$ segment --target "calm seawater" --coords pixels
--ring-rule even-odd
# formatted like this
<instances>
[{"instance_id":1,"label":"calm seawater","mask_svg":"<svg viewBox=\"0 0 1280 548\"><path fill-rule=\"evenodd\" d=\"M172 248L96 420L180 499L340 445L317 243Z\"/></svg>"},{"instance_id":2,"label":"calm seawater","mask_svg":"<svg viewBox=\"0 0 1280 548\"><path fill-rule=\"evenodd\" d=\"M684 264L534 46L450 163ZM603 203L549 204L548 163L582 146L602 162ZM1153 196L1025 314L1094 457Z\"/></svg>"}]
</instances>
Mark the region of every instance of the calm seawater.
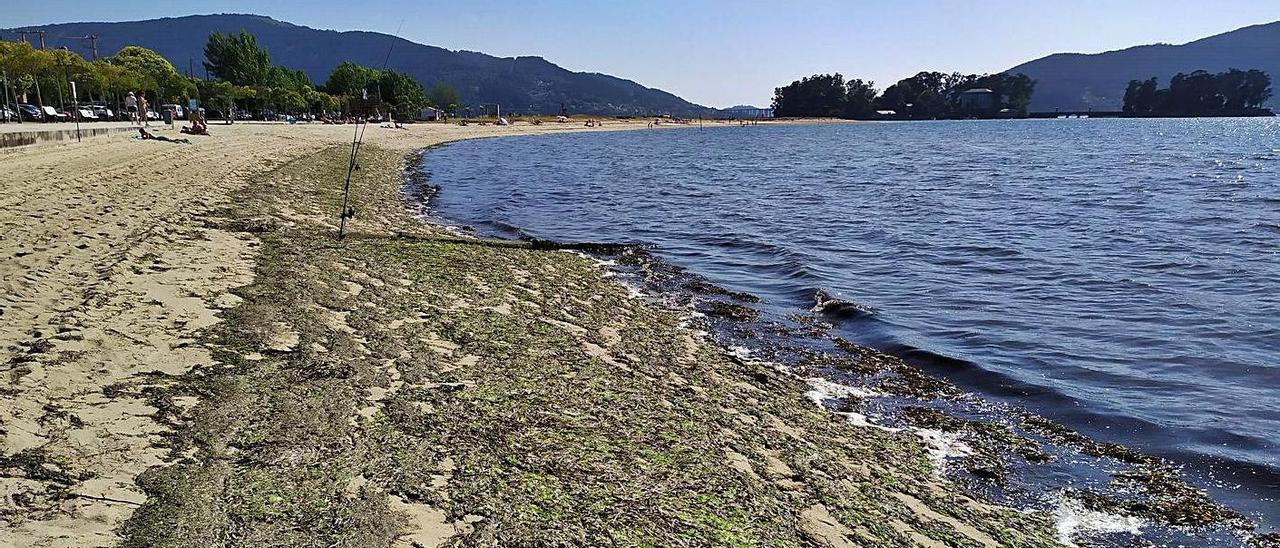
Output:
<instances>
[{"instance_id":1,"label":"calm seawater","mask_svg":"<svg viewBox=\"0 0 1280 548\"><path fill-rule=\"evenodd\" d=\"M1274 528L1280 517L1280 264L1280 122L1275 119L1133 120L1093 119L890 123L848 125L739 127L527 137L457 143L428 153L425 165L431 182L442 187L432 212L485 233L570 241L650 243L655 254L728 288L761 296L764 308L783 315L809 308L817 288L876 311L836 326L840 335L899 355L974 392L1029 408L1101 440L1123 443L1184 463L1192 474L1213 480L1215 494Z\"/></svg>"}]
</instances>

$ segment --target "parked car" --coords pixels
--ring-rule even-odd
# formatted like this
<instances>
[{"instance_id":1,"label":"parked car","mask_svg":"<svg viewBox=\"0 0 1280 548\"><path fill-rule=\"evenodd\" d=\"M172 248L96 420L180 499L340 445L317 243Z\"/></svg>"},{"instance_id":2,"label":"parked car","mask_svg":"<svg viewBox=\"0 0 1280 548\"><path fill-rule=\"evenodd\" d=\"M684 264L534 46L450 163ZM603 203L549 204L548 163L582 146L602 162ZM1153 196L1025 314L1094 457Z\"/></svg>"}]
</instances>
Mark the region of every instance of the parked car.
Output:
<instances>
[{"instance_id":1,"label":"parked car","mask_svg":"<svg viewBox=\"0 0 1280 548\"><path fill-rule=\"evenodd\" d=\"M175 104L163 104L159 107L162 114L165 110L173 112L173 120L182 119L184 116L184 112L183 108L179 105Z\"/></svg>"},{"instance_id":2,"label":"parked car","mask_svg":"<svg viewBox=\"0 0 1280 548\"><path fill-rule=\"evenodd\" d=\"M121 107L120 108L113 110L113 115L112 119L119 121L130 121L131 117L129 113Z\"/></svg>"},{"instance_id":3,"label":"parked car","mask_svg":"<svg viewBox=\"0 0 1280 548\"><path fill-rule=\"evenodd\" d=\"M47 122L62 122L70 120L70 115L66 113L57 111L54 107L47 105L43 107L44 119Z\"/></svg>"},{"instance_id":4,"label":"parked car","mask_svg":"<svg viewBox=\"0 0 1280 548\"><path fill-rule=\"evenodd\" d=\"M21 121L25 121L29 122L36 121L43 121L43 116L39 108L34 105L21 103L16 105L16 111L21 117Z\"/></svg>"},{"instance_id":5,"label":"parked car","mask_svg":"<svg viewBox=\"0 0 1280 548\"><path fill-rule=\"evenodd\" d=\"M100 118L91 107L85 106L79 106L78 111L79 119L82 121L98 121Z\"/></svg>"},{"instance_id":6,"label":"parked car","mask_svg":"<svg viewBox=\"0 0 1280 548\"><path fill-rule=\"evenodd\" d=\"M149 109L146 114L148 120L160 120L160 115L154 110Z\"/></svg>"},{"instance_id":7,"label":"parked car","mask_svg":"<svg viewBox=\"0 0 1280 548\"><path fill-rule=\"evenodd\" d=\"M98 120L106 121L114 119L113 112L104 105L98 104L92 104L87 106L91 110Z\"/></svg>"}]
</instances>

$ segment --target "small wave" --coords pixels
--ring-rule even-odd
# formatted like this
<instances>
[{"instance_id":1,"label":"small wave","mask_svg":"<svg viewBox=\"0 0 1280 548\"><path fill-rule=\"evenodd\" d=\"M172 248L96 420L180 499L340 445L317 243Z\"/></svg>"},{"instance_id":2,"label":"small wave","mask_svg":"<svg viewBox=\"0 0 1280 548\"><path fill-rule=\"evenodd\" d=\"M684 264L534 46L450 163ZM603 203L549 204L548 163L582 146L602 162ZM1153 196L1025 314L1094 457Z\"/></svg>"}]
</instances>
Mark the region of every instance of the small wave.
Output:
<instances>
[{"instance_id":1,"label":"small wave","mask_svg":"<svg viewBox=\"0 0 1280 548\"><path fill-rule=\"evenodd\" d=\"M526 239L530 238L524 230L520 227L501 220L494 219L487 222L497 233L497 234L517 239Z\"/></svg>"},{"instance_id":2,"label":"small wave","mask_svg":"<svg viewBox=\"0 0 1280 548\"><path fill-rule=\"evenodd\" d=\"M842 300L834 297L822 290L814 290L813 297L815 303L809 311L829 318L839 320L846 320L863 318L875 315L875 310L868 306L853 302Z\"/></svg>"},{"instance_id":3,"label":"small wave","mask_svg":"<svg viewBox=\"0 0 1280 548\"><path fill-rule=\"evenodd\" d=\"M950 253L969 254L1000 258L1016 257L1022 255L1022 252L1014 249L996 246L968 245L945 246L941 250Z\"/></svg>"}]
</instances>

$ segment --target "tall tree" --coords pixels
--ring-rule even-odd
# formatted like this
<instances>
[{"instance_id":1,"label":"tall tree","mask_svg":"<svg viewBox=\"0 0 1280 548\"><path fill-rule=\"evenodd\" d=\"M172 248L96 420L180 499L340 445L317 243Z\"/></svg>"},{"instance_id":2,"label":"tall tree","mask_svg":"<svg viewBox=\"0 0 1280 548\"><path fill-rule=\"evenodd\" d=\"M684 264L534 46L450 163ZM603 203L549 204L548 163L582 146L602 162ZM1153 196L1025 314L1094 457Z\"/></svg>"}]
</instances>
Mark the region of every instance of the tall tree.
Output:
<instances>
[{"instance_id":1,"label":"tall tree","mask_svg":"<svg viewBox=\"0 0 1280 548\"><path fill-rule=\"evenodd\" d=\"M377 70L366 67L350 62L342 62L331 71L324 85L325 90L329 93L342 96L353 97L360 97L367 90L372 91L379 78L379 74Z\"/></svg>"},{"instance_id":2,"label":"tall tree","mask_svg":"<svg viewBox=\"0 0 1280 548\"><path fill-rule=\"evenodd\" d=\"M1264 103L1272 97L1271 78L1267 73L1256 69L1251 69L1245 73L1245 81L1242 92L1244 105L1248 108L1261 108Z\"/></svg>"},{"instance_id":3,"label":"tall tree","mask_svg":"<svg viewBox=\"0 0 1280 548\"><path fill-rule=\"evenodd\" d=\"M238 86L222 80L198 81L199 95L206 106L220 111L228 124L232 123L236 102L254 98L256 93L253 88L246 86Z\"/></svg>"},{"instance_id":4,"label":"tall tree","mask_svg":"<svg viewBox=\"0 0 1280 548\"><path fill-rule=\"evenodd\" d=\"M1217 81L1218 93L1222 96L1223 106L1226 110L1233 111L1243 110L1246 106L1246 91L1247 73L1238 69L1232 68L1227 71L1216 76Z\"/></svg>"},{"instance_id":5,"label":"tall tree","mask_svg":"<svg viewBox=\"0 0 1280 548\"><path fill-rule=\"evenodd\" d=\"M1124 96L1123 111L1128 114L1141 115L1150 114L1158 108L1157 79L1153 77L1147 80L1133 80L1129 82Z\"/></svg>"},{"instance_id":6,"label":"tall tree","mask_svg":"<svg viewBox=\"0 0 1280 548\"><path fill-rule=\"evenodd\" d=\"M846 100L845 80L840 73L822 74L805 77L786 86L775 89L772 105L777 116L816 117L840 117L845 114Z\"/></svg>"},{"instance_id":7,"label":"tall tree","mask_svg":"<svg viewBox=\"0 0 1280 548\"><path fill-rule=\"evenodd\" d=\"M390 104L393 110L399 118L404 119L413 118L417 113L427 102L426 95L420 83L408 74L389 69L379 73L378 84L378 95L383 102Z\"/></svg>"},{"instance_id":8,"label":"tall tree","mask_svg":"<svg viewBox=\"0 0 1280 548\"><path fill-rule=\"evenodd\" d=\"M1225 101L1220 92L1216 76L1204 70L1198 70L1188 74L1179 73L1171 79L1169 90L1169 106L1174 113L1191 115L1199 113L1209 113L1222 110Z\"/></svg>"},{"instance_id":9,"label":"tall tree","mask_svg":"<svg viewBox=\"0 0 1280 548\"><path fill-rule=\"evenodd\" d=\"M846 82L845 103L844 117L859 119L866 119L871 117L875 114L876 106L877 92L874 88L874 82L857 79L851 79Z\"/></svg>"},{"instance_id":10,"label":"tall tree","mask_svg":"<svg viewBox=\"0 0 1280 548\"><path fill-rule=\"evenodd\" d=\"M154 51L138 46L127 46L110 58L110 62L136 75L142 87L155 90L159 95L161 101L178 101L195 93L194 85L186 78L179 74L170 62Z\"/></svg>"},{"instance_id":11,"label":"tall tree","mask_svg":"<svg viewBox=\"0 0 1280 548\"><path fill-rule=\"evenodd\" d=\"M273 65L269 70L266 86L288 89L300 93L313 87L309 77L304 71L298 70L291 70L281 66Z\"/></svg>"},{"instance_id":12,"label":"tall tree","mask_svg":"<svg viewBox=\"0 0 1280 548\"><path fill-rule=\"evenodd\" d=\"M913 83L908 80L902 80L886 88L883 92L880 98L880 108L892 110L900 114L906 115L919 93L914 87Z\"/></svg>"},{"instance_id":13,"label":"tall tree","mask_svg":"<svg viewBox=\"0 0 1280 548\"><path fill-rule=\"evenodd\" d=\"M205 58L204 67L214 76L239 86L255 86L272 85L272 65L267 50L258 46L255 37L247 32L242 31L237 34L210 33L204 50Z\"/></svg>"},{"instance_id":14,"label":"tall tree","mask_svg":"<svg viewBox=\"0 0 1280 548\"><path fill-rule=\"evenodd\" d=\"M431 106L451 111L457 109L460 105L460 97L457 90L451 86L443 82L437 82L432 87L428 95L428 101Z\"/></svg>"},{"instance_id":15,"label":"tall tree","mask_svg":"<svg viewBox=\"0 0 1280 548\"><path fill-rule=\"evenodd\" d=\"M1003 103L1002 107L1014 110L1025 114L1029 105L1037 82L1023 73L1013 75L1002 73L994 76L999 78L992 89L998 93Z\"/></svg>"},{"instance_id":16,"label":"tall tree","mask_svg":"<svg viewBox=\"0 0 1280 548\"><path fill-rule=\"evenodd\" d=\"M900 81L886 89L881 106L913 118L940 118L948 115L948 89L960 85L963 77L957 73L949 74L925 71Z\"/></svg>"},{"instance_id":17,"label":"tall tree","mask_svg":"<svg viewBox=\"0 0 1280 548\"><path fill-rule=\"evenodd\" d=\"M29 101L27 94L33 90L37 90L37 102L39 106L43 106L43 98L39 92L38 78L42 75L49 73L51 69L52 59L48 52L34 49L30 44L24 41L16 42L0 42L0 65L9 75L11 82L20 101L25 102Z\"/></svg>"}]
</instances>

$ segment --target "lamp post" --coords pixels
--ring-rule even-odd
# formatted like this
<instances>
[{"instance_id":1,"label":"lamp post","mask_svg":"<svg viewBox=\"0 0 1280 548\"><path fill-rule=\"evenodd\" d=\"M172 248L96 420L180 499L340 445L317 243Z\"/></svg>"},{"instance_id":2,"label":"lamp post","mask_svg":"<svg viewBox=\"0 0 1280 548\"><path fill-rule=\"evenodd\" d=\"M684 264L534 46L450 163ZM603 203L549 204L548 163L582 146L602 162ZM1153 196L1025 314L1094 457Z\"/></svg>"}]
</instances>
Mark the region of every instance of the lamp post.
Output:
<instances>
[{"instance_id":1,"label":"lamp post","mask_svg":"<svg viewBox=\"0 0 1280 548\"><path fill-rule=\"evenodd\" d=\"M76 88L76 82L72 81L69 81L71 94L73 102L73 111L76 122L76 131L77 143L81 142L80 121L80 112L78 106L78 100Z\"/></svg>"},{"instance_id":2,"label":"lamp post","mask_svg":"<svg viewBox=\"0 0 1280 548\"><path fill-rule=\"evenodd\" d=\"M81 142L80 123L80 112L78 106L78 101L75 82L71 80L70 65L68 57L70 53L66 47L63 47L62 63L64 66L64 72L70 88L70 93L73 103L73 115L75 118L77 143Z\"/></svg>"}]
</instances>

